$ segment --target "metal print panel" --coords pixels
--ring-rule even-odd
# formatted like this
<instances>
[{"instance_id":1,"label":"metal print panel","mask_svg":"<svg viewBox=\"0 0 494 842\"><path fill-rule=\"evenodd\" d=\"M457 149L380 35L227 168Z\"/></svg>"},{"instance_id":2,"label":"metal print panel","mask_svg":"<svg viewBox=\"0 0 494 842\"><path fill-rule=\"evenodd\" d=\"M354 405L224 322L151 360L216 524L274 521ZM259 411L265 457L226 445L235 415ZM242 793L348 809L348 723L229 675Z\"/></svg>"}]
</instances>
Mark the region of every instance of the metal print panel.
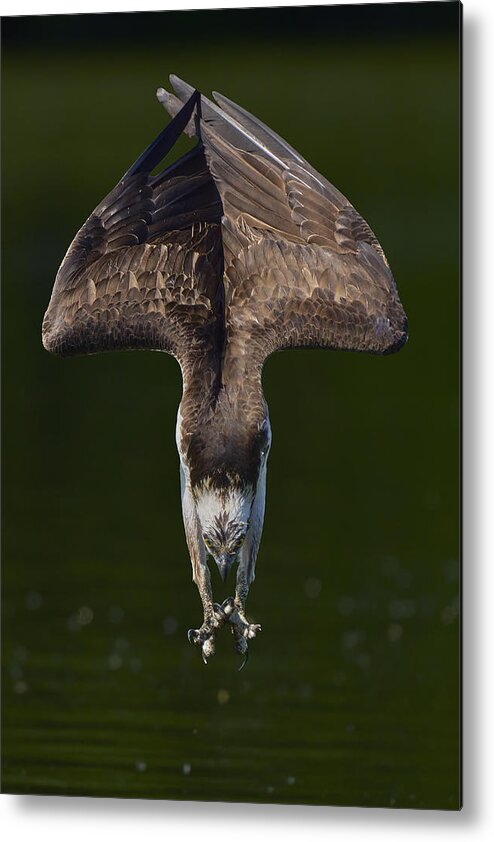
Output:
<instances>
[{"instance_id":1,"label":"metal print panel","mask_svg":"<svg viewBox=\"0 0 494 842\"><path fill-rule=\"evenodd\" d=\"M461 6L454 2L414 4L11 18L3 21L3 204L4 385L3 710L2 785L6 792L446 809L460 808L458 427L459 421L459 79Z\"/></svg>"}]
</instances>

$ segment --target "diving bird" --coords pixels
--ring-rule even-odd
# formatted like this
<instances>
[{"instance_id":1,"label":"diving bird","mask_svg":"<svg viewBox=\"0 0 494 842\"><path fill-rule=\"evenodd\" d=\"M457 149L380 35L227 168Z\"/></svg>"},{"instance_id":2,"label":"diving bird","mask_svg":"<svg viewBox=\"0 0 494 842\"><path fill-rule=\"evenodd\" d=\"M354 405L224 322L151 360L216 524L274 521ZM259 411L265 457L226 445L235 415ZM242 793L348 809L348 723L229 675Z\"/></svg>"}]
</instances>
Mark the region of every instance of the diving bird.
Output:
<instances>
[{"instance_id":1,"label":"diving bird","mask_svg":"<svg viewBox=\"0 0 494 842\"><path fill-rule=\"evenodd\" d=\"M248 643L261 628L246 617L246 600L254 575L264 518L267 462L271 441L269 414L260 379L264 362L276 350L305 347L387 354L400 350L407 338L407 322L388 263L375 234L347 199L282 138L246 110L216 92L213 102L173 75L170 79L174 93L158 88L157 97L173 119L87 219L70 246L59 269L42 329L45 349L63 355L127 349L153 349L171 353L182 367L183 393L177 416L176 441L179 455L183 519L194 579L202 601L203 623L188 632L189 640L200 646L205 663L214 652L215 634L223 626L231 627L236 650L247 660ZM220 604L214 603L208 561L212 557L224 582L232 566L237 565L235 594ZM192 150L156 174L151 174L172 149L182 132L198 140Z\"/></svg>"}]
</instances>

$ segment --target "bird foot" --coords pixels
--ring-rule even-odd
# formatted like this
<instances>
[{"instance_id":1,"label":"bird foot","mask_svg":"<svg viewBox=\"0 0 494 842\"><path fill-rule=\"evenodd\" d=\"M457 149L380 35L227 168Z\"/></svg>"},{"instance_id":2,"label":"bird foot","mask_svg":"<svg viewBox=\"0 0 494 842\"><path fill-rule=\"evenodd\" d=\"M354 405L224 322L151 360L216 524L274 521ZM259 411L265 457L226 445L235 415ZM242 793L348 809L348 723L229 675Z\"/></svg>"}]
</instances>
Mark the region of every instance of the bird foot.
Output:
<instances>
[{"instance_id":1,"label":"bird foot","mask_svg":"<svg viewBox=\"0 0 494 842\"><path fill-rule=\"evenodd\" d=\"M252 624L247 621L242 611L239 611L233 598L229 596L222 604L214 603L214 614L212 618L204 621L200 629L189 629L188 634L189 642L201 646L203 660L206 665L208 660L215 652L215 633L225 625L230 624L235 643L235 651L244 657L240 670L244 667L248 659L248 641L254 638L261 629L260 624Z\"/></svg>"},{"instance_id":2,"label":"bird foot","mask_svg":"<svg viewBox=\"0 0 494 842\"><path fill-rule=\"evenodd\" d=\"M248 645L250 640L256 636L257 632L261 630L261 626L258 624L253 624L231 621L231 630L234 637L234 643L236 652L244 658L239 668L239 672L244 668L248 660L249 654L249 650Z\"/></svg>"},{"instance_id":3,"label":"bird foot","mask_svg":"<svg viewBox=\"0 0 494 842\"><path fill-rule=\"evenodd\" d=\"M232 611L229 600L226 600L222 605L215 603L213 607L214 611L212 618L205 620L199 629L189 629L188 634L188 638L189 642L200 646L202 651L202 657L205 664L207 664L208 660L215 653L215 632L229 622L229 618Z\"/></svg>"},{"instance_id":4,"label":"bird foot","mask_svg":"<svg viewBox=\"0 0 494 842\"><path fill-rule=\"evenodd\" d=\"M227 615L232 627L238 634L240 636L247 640L255 637L257 632L261 631L261 624L253 624L248 622L242 609L239 609L234 600L231 597L223 602L222 607Z\"/></svg>"},{"instance_id":5,"label":"bird foot","mask_svg":"<svg viewBox=\"0 0 494 842\"><path fill-rule=\"evenodd\" d=\"M261 629L261 624L252 624L247 621L243 612L237 608L233 599L231 598L223 603L223 607L228 601L229 620L235 643L235 651L244 657L241 665L239 671L243 669L247 662L248 658L248 641L253 639Z\"/></svg>"},{"instance_id":6,"label":"bird foot","mask_svg":"<svg viewBox=\"0 0 494 842\"><path fill-rule=\"evenodd\" d=\"M189 642L197 645L201 647L203 661L206 665L210 656L214 655L215 649L214 630L211 624L206 622L198 629L189 629L187 634Z\"/></svg>"},{"instance_id":7,"label":"bird foot","mask_svg":"<svg viewBox=\"0 0 494 842\"><path fill-rule=\"evenodd\" d=\"M256 637L257 633L262 630L260 624L252 624L242 621L241 621L238 626L243 637L247 640Z\"/></svg>"}]
</instances>

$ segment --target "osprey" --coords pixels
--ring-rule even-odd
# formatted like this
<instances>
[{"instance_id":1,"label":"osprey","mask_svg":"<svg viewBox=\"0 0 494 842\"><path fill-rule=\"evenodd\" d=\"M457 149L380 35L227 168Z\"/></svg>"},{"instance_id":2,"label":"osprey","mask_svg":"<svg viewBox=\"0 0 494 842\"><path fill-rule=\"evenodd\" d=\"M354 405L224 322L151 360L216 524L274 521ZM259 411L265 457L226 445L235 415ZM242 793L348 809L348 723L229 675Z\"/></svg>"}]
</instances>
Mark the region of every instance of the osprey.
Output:
<instances>
[{"instance_id":1,"label":"osprey","mask_svg":"<svg viewBox=\"0 0 494 842\"><path fill-rule=\"evenodd\" d=\"M60 267L43 324L43 344L48 351L63 355L127 349L151 349L169 352L180 362L183 378L183 393L177 417L176 440L179 453L183 518L193 574L203 604L203 625L188 632L189 640L199 645L205 662L213 654L215 632L224 625L230 626L237 651L247 659L248 642L261 628L246 618L246 599L254 576L264 517L267 460L271 441L269 417L260 379L266 356L280 349L305 347L387 354L399 350L407 339L406 319L386 257L373 232L347 199L281 137L238 105L215 92L215 104L172 75L173 94L159 88L157 97L173 119L91 214L72 242ZM213 558L224 581L232 565L237 564L235 596L214 604L207 557ZM152 176L183 131L198 139L194 148L174 163Z\"/></svg>"}]
</instances>

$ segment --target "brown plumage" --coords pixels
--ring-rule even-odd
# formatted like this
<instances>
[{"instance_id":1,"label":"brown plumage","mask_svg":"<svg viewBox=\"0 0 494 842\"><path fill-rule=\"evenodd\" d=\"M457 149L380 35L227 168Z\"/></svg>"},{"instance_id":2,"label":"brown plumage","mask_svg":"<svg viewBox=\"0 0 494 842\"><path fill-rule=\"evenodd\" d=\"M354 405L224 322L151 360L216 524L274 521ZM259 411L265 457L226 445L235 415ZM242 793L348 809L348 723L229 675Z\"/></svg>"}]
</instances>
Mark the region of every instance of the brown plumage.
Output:
<instances>
[{"instance_id":1,"label":"brown plumage","mask_svg":"<svg viewBox=\"0 0 494 842\"><path fill-rule=\"evenodd\" d=\"M398 350L407 339L406 320L389 266L377 238L349 201L278 135L239 106L215 93L216 105L173 76L174 95L160 89L157 96L174 119L92 213L72 243L59 270L42 329L46 349L64 355L133 348L149 348L174 354L182 368L184 389L176 432L181 463L184 524L196 582L203 602L204 624L189 637L202 646L204 658L213 653L214 629L231 622L238 651L246 653L248 640L259 630L245 619L245 599L253 577L263 521L266 463L270 442L269 420L261 383L261 370L268 354L286 348L312 347L386 354ZM225 577L233 560L239 561L235 599L214 607L207 565L207 547ZM150 174L169 151L182 131L199 139L196 148L156 176Z\"/></svg>"},{"instance_id":2,"label":"brown plumage","mask_svg":"<svg viewBox=\"0 0 494 842\"><path fill-rule=\"evenodd\" d=\"M220 107L201 97L201 134L209 168L215 180L223 205L222 231L225 260L225 291L227 332L230 339L225 361L235 367L237 359L255 361L260 367L271 352L288 348L312 347L386 354L400 349L407 337L406 318L383 250L372 230L345 197L284 141L256 118L224 97L214 94ZM160 89L157 97L173 115L193 89L175 77L171 77L177 92L177 98Z\"/></svg>"},{"instance_id":3,"label":"brown plumage","mask_svg":"<svg viewBox=\"0 0 494 842\"><path fill-rule=\"evenodd\" d=\"M212 181L200 146L158 175L152 176L151 171L176 141L183 118L179 124L171 124L148 149L93 212L74 239L58 271L50 303L43 322L43 342L47 350L64 355L112 350L145 348L170 352L183 364L198 351L218 350L222 325L222 250L220 229L221 205L217 191ZM195 106L193 101L188 108L189 116Z\"/></svg>"}]
</instances>

